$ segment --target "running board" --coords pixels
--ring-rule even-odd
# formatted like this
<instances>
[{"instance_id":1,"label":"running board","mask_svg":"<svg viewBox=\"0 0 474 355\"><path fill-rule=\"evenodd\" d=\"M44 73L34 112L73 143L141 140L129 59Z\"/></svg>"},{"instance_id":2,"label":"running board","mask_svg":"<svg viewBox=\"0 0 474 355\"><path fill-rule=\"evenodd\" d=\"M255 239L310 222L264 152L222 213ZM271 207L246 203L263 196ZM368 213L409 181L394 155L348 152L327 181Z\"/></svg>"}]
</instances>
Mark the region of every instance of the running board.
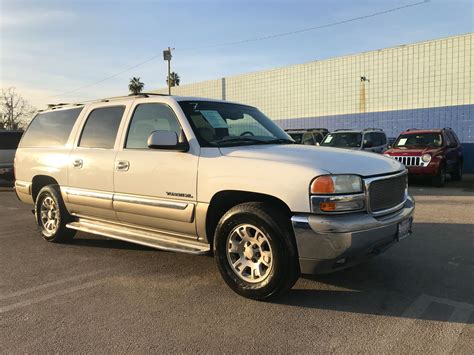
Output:
<instances>
[{"instance_id":1,"label":"running board","mask_svg":"<svg viewBox=\"0 0 474 355\"><path fill-rule=\"evenodd\" d=\"M200 243L194 240L189 240L177 237L171 234L138 229L133 228L116 224L80 218L78 221L67 224L66 227L71 229L104 236L115 239L163 250L192 254L205 254L209 252L210 248L209 244Z\"/></svg>"}]
</instances>

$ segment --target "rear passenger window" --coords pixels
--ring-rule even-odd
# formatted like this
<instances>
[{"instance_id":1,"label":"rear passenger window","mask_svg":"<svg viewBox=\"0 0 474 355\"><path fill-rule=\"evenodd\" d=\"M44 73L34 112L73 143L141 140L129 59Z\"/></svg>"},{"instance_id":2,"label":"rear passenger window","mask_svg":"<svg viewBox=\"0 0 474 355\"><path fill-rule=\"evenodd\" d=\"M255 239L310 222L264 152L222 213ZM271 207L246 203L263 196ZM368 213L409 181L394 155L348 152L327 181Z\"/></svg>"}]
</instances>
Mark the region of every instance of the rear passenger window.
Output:
<instances>
[{"instance_id":1,"label":"rear passenger window","mask_svg":"<svg viewBox=\"0 0 474 355\"><path fill-rule=\"evenodd\" d=\"M89 114L80 139L79 144L80 147L93 148L112 149L114 146L118 130L125 108L124 106L116 106L112 107L108 107L98 108L94 110Z\"/></svg>"},{"instance_id":2,"label":"rear passenger window","mask_svg":"<svg viewBox=\"0 0 474 355\"><path fill-rule=\"evenodd\" d=\"M63 146L66 144L72 129L83 107L78 108L39 113L32 121L24 134L19 147L58 147Z\"/></svg>"},{"instance_id":3,"label":"rear passenger window","mask_svg":"<svg viewBox=\"0 0 474 355\"><path fill-rule=\"evenodd\" d=\"M23 132L0 132L0 150L14 150L17 148Z\"/></svg>"},{"instance_id":4,"label":"rear passenger window","mask_svg":"<svg viewBox=\"0 0 474 355\"><path fill-rule=\"evenodd\" d=\"M179 138L181 135L181 128L173 111L166 105L156 103L158 104L142 104L137 106L134 112L129 128L125 148L133 149L148 148L147 140L151 133L157 130L176 132Z\"/></svg>"}]
</instances>

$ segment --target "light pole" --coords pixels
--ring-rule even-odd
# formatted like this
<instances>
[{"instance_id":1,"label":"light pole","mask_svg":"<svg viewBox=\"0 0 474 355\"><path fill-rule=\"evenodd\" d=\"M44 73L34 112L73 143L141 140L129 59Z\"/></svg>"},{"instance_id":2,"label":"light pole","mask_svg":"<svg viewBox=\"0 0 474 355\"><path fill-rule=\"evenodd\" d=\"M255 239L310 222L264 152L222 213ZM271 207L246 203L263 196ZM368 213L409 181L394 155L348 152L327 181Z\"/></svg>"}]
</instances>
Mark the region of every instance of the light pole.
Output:
<instances>
[{"instance_id":1,"label":"light pole","mask_svg":"<svg viewBox=\"0 0 474 355\"><path fill-rule=\"evenodd\" d=\"M167 78L168 90L168 94L171 95L171 83L170 72L171 74L170 64L172 56L172 53L171 55L172 48L169 47L163 51L163 57L165 61L168 61L168 74Z\"/></svg>"}]
</instances>

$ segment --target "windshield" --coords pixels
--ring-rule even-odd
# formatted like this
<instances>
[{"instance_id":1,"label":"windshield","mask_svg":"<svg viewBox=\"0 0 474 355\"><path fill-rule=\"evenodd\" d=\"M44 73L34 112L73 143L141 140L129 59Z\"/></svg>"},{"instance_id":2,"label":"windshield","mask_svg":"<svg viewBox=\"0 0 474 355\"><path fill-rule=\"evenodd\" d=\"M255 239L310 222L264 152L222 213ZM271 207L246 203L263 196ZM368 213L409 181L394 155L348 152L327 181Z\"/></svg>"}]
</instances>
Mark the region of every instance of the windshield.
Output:
<instances>
[{"instance_id":1,"label":"windshield","mask_svg":"<svg viewBox=\"0 0 474 355\"><path fill-rule=\"evenodd\" d=\"M362 141L362 134L354 132L344 133L331 133L327 135L321 144L321 146L341 147L344 148L360 148Z\"/></svg>"},{"instance_id":2,"label":"windshield","mask_svg":"<svg viewBox=\"0 0 474 355\"><path fill-rule=\"evenodd\" d=\"M264 144L292 144L295 142L284 131L262 113L255 108L249 106L219 102L203 101L181 101L179 104L184 112L192 127L196 135L201 146L207 147L218 146L230 146Z\"/></svg>"},{"instance_id":3,"label":"windshield","mask_svg":"<svg viewBox=\"0 0 474 355\"><path fill-rule=\"evenodd\" d=\"M394 145L394 147L441 147L443 143L442 137L440 133L413 133L411 134L406 134L400 135Z\"/></svg>"}]
</instances>

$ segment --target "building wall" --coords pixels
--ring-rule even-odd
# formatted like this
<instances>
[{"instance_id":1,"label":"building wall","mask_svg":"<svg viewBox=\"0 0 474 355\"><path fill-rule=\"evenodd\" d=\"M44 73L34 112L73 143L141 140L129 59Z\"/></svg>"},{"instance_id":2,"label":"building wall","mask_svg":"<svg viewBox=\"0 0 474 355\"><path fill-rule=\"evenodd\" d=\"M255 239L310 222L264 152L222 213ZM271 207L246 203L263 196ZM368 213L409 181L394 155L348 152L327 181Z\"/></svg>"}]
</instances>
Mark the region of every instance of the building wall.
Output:
<instances>
[{"instance_id":1,"label":"building wall","mask_svg":"<svg viewBox=\"0 0 474 355\"><path fill-rule=\"evenodd\" d=\"M172 93L176 95L221 98L256 106L285 128L326 127L330 129L376 127L385 129L390 137L408 128L436 128L448 126L454 128L464 145L467 157L465 169L474 173L474 81L472 62L474 51L474 33L462 35L357 54L247 74L172 88Z\"/></svg>"}]
</instances>

